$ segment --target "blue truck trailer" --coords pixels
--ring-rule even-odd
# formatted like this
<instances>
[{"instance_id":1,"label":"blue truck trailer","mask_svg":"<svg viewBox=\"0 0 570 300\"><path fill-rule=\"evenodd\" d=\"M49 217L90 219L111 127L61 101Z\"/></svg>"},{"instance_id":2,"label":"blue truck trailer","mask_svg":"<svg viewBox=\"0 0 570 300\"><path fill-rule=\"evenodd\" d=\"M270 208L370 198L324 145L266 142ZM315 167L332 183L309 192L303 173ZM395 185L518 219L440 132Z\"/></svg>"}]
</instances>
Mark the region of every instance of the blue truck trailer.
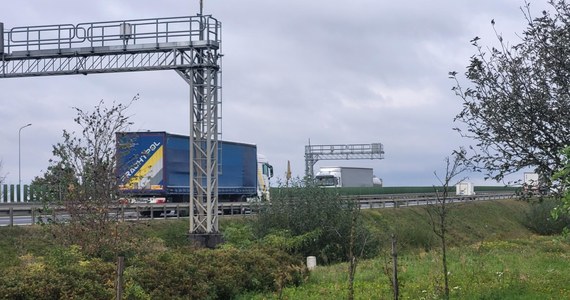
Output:
<instances>
[{"instance_id":1,"label":"blue truck trailer","mask_svg":"<svg viewBox=\"0 0 570 300\"><path fill-rule=\"evenodd\" d=\"M125 197L151 203L170 202L189 202L189 137L163 132L121 132L116 135L117 147L117 175L119 183L119 191ZM258 158L256 145L224 141L218 141L218 201L243 201L254 198L269 198L269 180L272 175L272 168L267 161Z\"/></svg>"}]
</instances>

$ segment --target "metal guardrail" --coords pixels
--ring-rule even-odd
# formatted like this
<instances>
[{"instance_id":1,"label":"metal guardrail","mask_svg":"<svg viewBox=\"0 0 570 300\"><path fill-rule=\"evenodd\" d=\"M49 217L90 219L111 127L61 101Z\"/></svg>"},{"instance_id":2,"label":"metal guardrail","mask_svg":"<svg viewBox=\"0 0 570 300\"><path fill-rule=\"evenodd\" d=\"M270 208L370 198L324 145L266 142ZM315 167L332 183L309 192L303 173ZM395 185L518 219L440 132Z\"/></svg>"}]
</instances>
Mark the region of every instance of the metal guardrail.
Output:
<instances>
[{"instance_id":1,"label":"metal guardrail","mask_svg":"<svg viewBox=\"0 0 570 300\"><path fill-rule=\"evenodd\" d=\"M134 204L118 205L110 208L109 213L117 220L123 221L132 220L141 220L146 219L148 220L173 218L180 219L188 216L183 213L189 210L189 203L165 203L159 204L135 203ZM8 217L7 226L15 226L15 217L30 217L34 224L40 221L46 222L50 220L63 220L69 217L69 214L64 206L56 205L47 207L40 203L0 203L0 217ZM219 215L224 216L228 216L241 215L252 211L252 203L244 202L235 202L231 203L223 203L219 205ZM141 212L146 212L150 215L144 218Z\"/></svg>"},{"instance_id":2,"label":"metal guardrail","mask_svg":"<svg viewBox=\"0 0 570 300\"><path fill-rule=\"evenodd\" d=\"M174 218L178 219L186 217L182 212L189 209L189 203L167 203L157 204L135 203L134 204L120 205L111 208L110 213L118 220L124 221L129 220L139 220L144 219L148 220ZM40 220L56 219L62 219L69 215L63 206L54 206L46 208L45 206L39 203L0 203L0 217L8 217L7 226L15 226L14 218L20 216L29 216L35 223ZM352 196L348 198L359 202L362 209L391 208L418 206L432 204L437 204L438 199L434 197L424 197L416 195L409 197L402 198L403 195L399 195L400 198L389 198L396 195L363 195L359 196ZM218 213L220 217L241 215L244 213L255 214L258 209L262 208L263 203L238 202L231 202L229 203L220 203ZM457 203L479 201L510 199L518 197L514 194L489 194L485 195L461 196L453 196L446 199L447 203ZM140 213L144 211L150 212L149 217L142 217Z\"/></svg>"},{"instance_id":3,"label":"metal guardrail","mask_svg":"<svg viewBox=\"0 0 570 300\"><path fill-rule=\"evenodd\" d=\"M365 206L365 208L376 208L399 207L404 207L437 204L442 200L435 197L412 197L401 199L382 198L371 196L358 196L355 200L359 201L361 207ZM486 194L488 195L458 196L453 196L446 198L446 203L458 203L474 201L478 201L497 200L519 198L514 194Z\"/></svg>"}]
</instances>

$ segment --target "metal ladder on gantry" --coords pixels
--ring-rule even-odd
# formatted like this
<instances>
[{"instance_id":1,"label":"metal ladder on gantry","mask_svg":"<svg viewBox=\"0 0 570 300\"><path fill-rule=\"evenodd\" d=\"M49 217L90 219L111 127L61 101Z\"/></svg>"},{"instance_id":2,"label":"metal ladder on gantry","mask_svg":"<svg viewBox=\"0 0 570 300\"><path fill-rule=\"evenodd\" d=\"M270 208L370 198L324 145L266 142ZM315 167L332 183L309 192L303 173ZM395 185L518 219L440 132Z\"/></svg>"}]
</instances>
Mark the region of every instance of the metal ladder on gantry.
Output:
<instances>
[{"instance_id":1,"label":"metal ladder on gantry","mask_svg":"<svg viewBox=\"0 0 570 300\"><path fill-rule=\"evenodd\" d=\"M218 195L218 149L221 95L221 72L219 63L221 42L221 23L211 16L198 14L198 16L81 23L76 25L69 24L16 27L6 30L0 22L0 78L7 78L124 72L166 70L175 70L190 86L190 194L190 235L203 242L219 238L217 213Z\"/></svg>"},{"instance_id":2,"label":"metal ladder on gantry","mask_svg":"<svg viewBox=\"0 0 570 300\"><path fill-rule=\"evenodd\" d=\"M318 160L342 160L365 159L384 159L384 148L382 143L372 143L370 144L339 144L317 145L305 145L305 175L307 179L314 179L314 166Z\"/></svg>"}]
</instances>

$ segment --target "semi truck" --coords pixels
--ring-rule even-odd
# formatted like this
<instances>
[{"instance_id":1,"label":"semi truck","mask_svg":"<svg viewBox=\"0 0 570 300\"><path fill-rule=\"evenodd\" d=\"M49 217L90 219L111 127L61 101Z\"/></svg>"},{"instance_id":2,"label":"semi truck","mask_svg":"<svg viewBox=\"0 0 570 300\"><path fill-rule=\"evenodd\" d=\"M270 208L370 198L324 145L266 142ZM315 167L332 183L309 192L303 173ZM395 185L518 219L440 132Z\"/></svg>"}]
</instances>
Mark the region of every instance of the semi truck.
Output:
<instances>
[{"instance_id":1,"label":"semi truck","mask_svg":"<svg viewBox=\"0 0 570 300\"><path fill-rule=\"evenodd\" d=\"M321 167L315 177L315 181L317 185L325 187L373 187L373 168L347 167Z\"/></svg>"},{"instance_id":2,"label":"semi truck","mask_svg":"<svg viewBox=\"0 0 570 300\"><path fill-rule=\"evenodd\" d=\"M189 170L189 137L165 132L148 132L121 132L116 134L117 148L117 175L120 195L132 202L160 203L169 202L189 202L190 183ZM273 174L273 168L264 156L257 153L256 145L226 141L218 141L218 201L223 202L231 202L261 200L270 200L269 181ZM150 216L150 211L143 210L141 214Z\"/></svg>"}]
</instances>

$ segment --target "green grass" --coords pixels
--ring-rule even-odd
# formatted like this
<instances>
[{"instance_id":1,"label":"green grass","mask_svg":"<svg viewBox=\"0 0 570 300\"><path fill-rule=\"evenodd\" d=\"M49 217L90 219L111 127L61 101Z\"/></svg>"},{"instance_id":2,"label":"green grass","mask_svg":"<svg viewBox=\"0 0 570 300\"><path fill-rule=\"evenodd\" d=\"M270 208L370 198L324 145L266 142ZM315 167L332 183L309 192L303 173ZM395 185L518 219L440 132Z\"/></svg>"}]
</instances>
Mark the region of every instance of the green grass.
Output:
<instances>
[{"instance_id":1,"label":"green grass","mask_svg":"<svg viewBox=\"0 0 570 300\"><path fill-rule=\"evenodd\" d=\"M570 274L568 270L570 266L570 246L567 241L562 241L555 238L534 236L527 239L517 239L509 241L497 241L483 242L472 245L452 248L449 252L450 292L452 299L570 299ZM441 257L439 251L420 252L409 252L399 257L399 278L401 299L441 299L442 294ZM317 267L311 274L307 282L299 287L288 287L283 292L283 299L347 299L347 263L338 265ZM391 287L388 276L384 272L384 268L390 266L387 256L359 262L355 280L355 299L392 299ZM242 299L277 299L277 294L245 294Z\"/></svg>"},{"instance_id":2,"label":"green grass","mask_svg":"<svg viewBox=\"0 0 570 300\"><path fill-rule=\"evenodd\" d=\"M506 200L460 204L453 209L451 217L448 254L451 299L570 299L570 271L570 243L562 237L536 236L521 223L529 204L520 201ZM355 299L392 299L390 280L383 270L391 266L387 239L394 232L398 238L400 250L398 259L399 265L400 299L442 299L441 253L438 240L434 236L426 221L425 209L420 207L364 211L364 215L368 223L385 242L380 257L359 262L355 282ZM302 286L285 288L282 299L346 299L348 290L347 263L329 266L319 266ZM244 294L241 299L278 299L277 293L269 294Z\"/></svg>"},{"instance_id":3,"label":"green grass","mask_svg":"<svg viewBox=\"0 0 570 300\"><path fill-rule=\"evenodd\" d=\"M490 239L512 239L530 236L529 230L523 224L523 218L529 206L526 202L511 200L473 202L450 205L449 226L449 245L467 245ZM419 207L367 210L363 211L366 221L374 232L384 240L388 241L391 234L397 235L400 243L405 249L418 249L429 250L437 246L437 241L428 222L428 217L425 207Z\"/></svg>"}]
</instances>

